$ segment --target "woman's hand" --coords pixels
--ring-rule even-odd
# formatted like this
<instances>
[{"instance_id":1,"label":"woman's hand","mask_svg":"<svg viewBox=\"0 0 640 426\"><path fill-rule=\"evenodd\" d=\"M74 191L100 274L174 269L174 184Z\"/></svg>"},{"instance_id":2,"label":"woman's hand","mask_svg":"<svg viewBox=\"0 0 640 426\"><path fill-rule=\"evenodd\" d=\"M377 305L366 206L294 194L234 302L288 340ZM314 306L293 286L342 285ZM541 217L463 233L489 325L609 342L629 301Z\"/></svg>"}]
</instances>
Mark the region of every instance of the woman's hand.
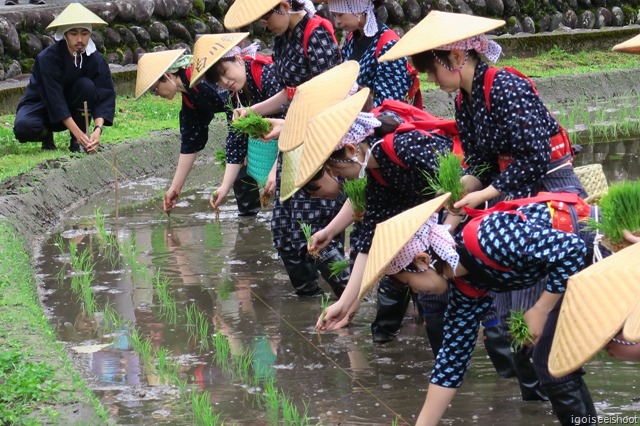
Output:
<instances>
[{"instance_id":1,"label":"woman's hand","mask_svg":"<svg viewBox=\"0 0 640 426\"><path fill-rule=\"evenodd\" d=\"M261 140L268 141L278 139L284 124L284 119L264 118L271 123L271 128L270 132L262 136Z\"/></svg>"},{"instance_id":2,"label":"woman's hand","mask_svg":"<svg viewBox=\"0 0 640 426\"><path fill-rule=\"evenodd\" d=\"M352 307L346 305L344 301L338 300L338 301L326 308L323 315L320 316L316 324L316 328L319 330L323 330L328 331L342 328L349 325L356 310L349 309Z\"/></svg>"},{"instance_id":3,"label":"woman's hand","mask_svg":"<svg viewBox=\"0 0 640 426\"><path fill-rule=\"evenodd\" d=\"M274 168L269 174L265 183L264 192L266 194L271 194L275 193L276 183L276 171Z\"/></svg>"},{"instance_id":4,"label":"woman's hand","mask_svg":"<svg viewBox=\"0 0 640 426\"><path fill-rule=\"evenodd\" d=\"M221 186L211 194L209 202L212 209L217 210L224 201L230 189L225 186Z\"/></svg>"},{"instance_id":5,"label":"woman's hand","mask_svg":"<svg viewBox=\"0 0 640 426\"><path fill-rule=\"evenodd\" d=\"M100 140L102 132L101 127L95 127L89 138L89 143L85 148L88 153L96 152L98 149L100 144Z\"/></svg>"},{"instance_id":6,"label":"woman's hand","mask_svg":"<svg viewBox=\"0 0 640 426\"><path fill-rule=\"evenodd\" d=\"M232 120L235 121L239 119L248 115L248 108L235 108L232 115Z\"/></svg>"},{"instance_id":7,"label":"woman's hand","mask_svg":"<svg viewBox=\"0 0 640 426\"><path fill-rule=\"evenodd\" d=\"M173 187L170 187L165 194L163 201L163 211L168 212L174 208L179 198L180 194L180 190Z\"/></svg>"},{"instance_id":8,"label":"woman's hand","mask_svg":"<svg viewBox=\"0 0 640 426\"><path fill-rule=\"evenodd\" d=\"M323 228L323 229L317 232L311 236L311 241L307 247L308 252L318 252L320 251L329 245L333 238L332 234L327 228Z\"/></svg>"},{"instance_id":9,"label":"woman's hand","mask_svg":"<svg viewBox=\"0 0 640 426\"><path fill-rule=\"evenodd\" d=\"M633 243L637 243L640 242L640 237L636 236L629 231L627 230L623 230L623 234L625 239L629 242Z\"/></svg>"},{"instance_id":10,"label":"woman's hand","mask_svg":"<svg viewBox=\"0 0 640 426\"><path fill-rule=\"evenodd\" d=\"M542 334L549 312L534 305L534 306L527 311L524 315L525 322L526 322L533 341L533 345L535 345Z\"/></svg>"}]
</instances>

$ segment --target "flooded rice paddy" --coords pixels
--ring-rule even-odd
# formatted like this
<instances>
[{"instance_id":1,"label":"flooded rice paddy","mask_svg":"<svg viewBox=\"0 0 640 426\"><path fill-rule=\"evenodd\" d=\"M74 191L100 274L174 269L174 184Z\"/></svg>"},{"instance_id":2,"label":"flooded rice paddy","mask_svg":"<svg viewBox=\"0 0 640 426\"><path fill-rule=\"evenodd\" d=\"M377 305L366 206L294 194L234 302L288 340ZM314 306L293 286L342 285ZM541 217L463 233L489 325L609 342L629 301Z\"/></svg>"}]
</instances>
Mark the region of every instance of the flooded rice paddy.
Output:
<instances>
[{"instance_id":1,"label":"flooded rice paddy","mask_svg":"<svg viewBox=\"0 0 640 426\"><path fill-rule=\"evenodd\" d=\"M44 301L59 337L70 349L91 386L118 425L162 424L211 424L266 425L288 424L367 425L413 424L421 407L434 361L422 326L413 307L409 309L402 332L394 342L379 346L372 344L369 325L375 314L375 301L364 302L351 327L335 332L318 333L313 327L321 310L321 298L297 298L271 244L268 210L253 218L237 218L234 199L230 196L217 224L207 202L214 183L206 182L206 167L193 172L189 182L201 180L203 189L184 196L169 218L161 212L159 196L170 183L166 176L148 178L119 187L118 218L112 191L98 196L71 213L60 229L46 241L38 258ZM476 424L545 425L558 424L549 403L521 402L517 380L498 378L480 343L464 383L444 419L442 424ZM598 408L604 416L639 414L640 410L638 365L616 361L601 353L586 366L586 379ZM575 159L577 164L602 163L610 182L640 177L637 141L589 147Z\"/></svg>"}]
</instances>

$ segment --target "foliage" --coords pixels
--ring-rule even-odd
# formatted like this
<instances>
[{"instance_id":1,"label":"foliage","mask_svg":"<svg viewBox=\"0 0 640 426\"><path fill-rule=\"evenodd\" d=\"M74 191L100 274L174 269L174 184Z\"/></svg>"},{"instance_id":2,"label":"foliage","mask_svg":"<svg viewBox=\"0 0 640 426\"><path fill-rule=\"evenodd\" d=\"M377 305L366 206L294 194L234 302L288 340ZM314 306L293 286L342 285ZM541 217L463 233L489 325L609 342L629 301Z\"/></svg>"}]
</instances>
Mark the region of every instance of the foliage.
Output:
<instances>
[{"instance_id":1,"label":"foliage","mask_svg":"<svg viewBox=\"0 0 640 426\"><path fill-rule=\"evenodd\" d=\"M341 272L347 269L351 266L351 263L349 259L342 259L344 260L335 261L330 264L330 270L331 272L330 277L334 277L338 276Z\"/></svg>"},{"instance_id":2,"label":"foliage","mask_svg":"<svg viewBox=\"0 0 640 426\"><path fill-rule=\"evenodd\" d=\"M623 181L610 186L608 192L601 199L599 205L600 221L596 222L593 218L590 222L590 227L600 230L613 244L618 244L624 240L622 230L626 229L632 232L640 230L640 181Z\"/></svg>"},{"instance_id":3,"label":"foliage","mask_svg":"<svg viewBox=\"0 0 640 426\"><path fill-rule=\"evenodd\" d=\"M510 317L506 321L512 336L512 347L516 350L524 346L528 343L532 343L533 339L529 331L528 326L524 318L524 310L518 310L516 311L511 311Z\"/></svg>"},{"instance_id":4,"label":"foliage","mask_svg":"<svg viewBox=\"0 0 640 426\"><path fill-rule=\"evenodd\" d=\"M271 129L271 123L258 114L256 114L253 110L249 108L246 116L240 117L231 123L231 127L235 132L246 134L250 137L255 138L259 138L268 133Z\"/></svg>"},{"instance_id":5,"label":"foliage","mask_svg":"<svg viewBox=\"0 0 640 426\"><path fill-rule=\"evenodd\" d=\"M434 193L437 195L441 195L450 191L451 195L449 202L454 203L459 200L464 196L464 187L461 181L463 174L463 169L459 158L452 152L443 155L437 151L437 156L438 168L434 176L432 172L422 171L428 185L424 192L428 193Z\"/></svg>"},{"instance_id":6,"label":"foliage","mask_svg":"<svg viewBox=\"0 0 640 426\"><path fill-rule=\"evenodd\" d=\"M366 177L359 179L352 179L346 180L343 184L343 188L351 203L354 212L354 216L359 217L362 221L362 215L366 208L366 188L367 182Z\"/></svg>"}]
</instances>

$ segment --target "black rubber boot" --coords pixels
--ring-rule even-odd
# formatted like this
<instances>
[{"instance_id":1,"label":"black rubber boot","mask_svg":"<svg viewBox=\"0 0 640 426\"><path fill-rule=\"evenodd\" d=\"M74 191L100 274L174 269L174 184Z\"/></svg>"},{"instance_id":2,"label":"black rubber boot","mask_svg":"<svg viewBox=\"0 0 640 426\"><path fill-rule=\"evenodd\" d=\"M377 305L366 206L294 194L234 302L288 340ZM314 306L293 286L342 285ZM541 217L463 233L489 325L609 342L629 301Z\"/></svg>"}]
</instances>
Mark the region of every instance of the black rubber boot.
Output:
<instances>
[{"instance_id":1,"label":"black rubber boot","mask_svg":"<svg viewBox=\"0 0 640 426\"><path fill-rule=\"evenodd\" d=\"M433 313L423 314L422 317L425 323L425 327L430 346L435 358L437 357L439 351L442 346L443 338L444 316L444 312Z\"/></svg>"},{"instance_id":2,"label":"black rubber boot","mask_svg":"<svg viewBox=\"0 0 640 426\"><path fill-rule=\"evenodd\" d=\"M238 209L238 216L254 216L261 210L260 199L260 189L257 181L248 175L246 171L246 167L242 167L233 186L235 196Z\"/></svg>"},{"instance_id":3,"label":"black rubber boot","mask_svg":"<svg viewBox=\"0 0 640 426\"><path fill-rule=\"evenodd\" d=\"M320 287L317 268L314 261L305 256L301 256L296 253L284 252L280 252L280 257L282 260L291 282L298 296L315 296L325 294Z\"/></svg>"},{"instance_id":4,"label":"black rubber boot","mask_svg":"<svg viewBox=\"0 0 640 426\"><path fill-rule=\"evenodd\" d=\"M573 426L577 424L576 418L580 418L580 425L597 425L597 412L594 405L589 391L582 378L577 378L565 383L557 384L545 385L544 388L556 415L560 422L564 426Z\"/></svg>"},{"instance_id":5,"label":"black rubber boot","mask_svg":"<svg viewBox=\"0 0 640 426\"><path fill-rule=\"evenodd\" d=\"M534 367L530 359L530 348L526 347L518 350L513 353L516 376L518 380L523 401L547 401L548 399L544 391L540 385L538 377L534 369Z\"/></svg>"},{"instance_id":6,"label":"black rubber boot","mask_svg":"<svg viewBox=\"0 0 640 426\"><path fill-rule=\"evenodd\" d=\"M42 143L42 150L53 150L57 149L55 143L54 144L53 132L48 132L48 134L43 138Z\"/></svg>"},{"instance_id":7,"label":"black rubber boot","mask_svg":"<svg viewBox=\"0 0 640 426\"><path fill-rule=\"evenodd\" d=\"M409 302L411 299L409 286L396 285L391 277L384 276L379 283L377 297L377 312L375 320L371 325L372 336L373 342L383 344L394 340L400 331L402 324Z\"/></svg>"},{"instance_id":8,"label":"black rubber boot","mask_svg":"<svg viewBox=\"0 0 640 426\"><path fill-rule=\"evenodd\" d=\"M504 378L508 378L516 376L513 354L511 350L511 339L509 334L501 332L500 326L495 325L484 328L483 333L483 339L485 348L489 356L498 375Z\"/></svg>"},{"instance_id":9,"label":"black rubber boot","mask_svg":"<svg viewBox=\"0 0 640 426\"><path fill-rule=\"evenodd\" d=\"M321 253L322 257L318 265L318 268L323 278L328 282L336 296L340 298L346 286L350 276L350 268L345 269L336 275L333 275L331 271L331 264L335 262L344 261L345 257L341 250L335 246L324 250Z\"/></svg>"}]
</instances>

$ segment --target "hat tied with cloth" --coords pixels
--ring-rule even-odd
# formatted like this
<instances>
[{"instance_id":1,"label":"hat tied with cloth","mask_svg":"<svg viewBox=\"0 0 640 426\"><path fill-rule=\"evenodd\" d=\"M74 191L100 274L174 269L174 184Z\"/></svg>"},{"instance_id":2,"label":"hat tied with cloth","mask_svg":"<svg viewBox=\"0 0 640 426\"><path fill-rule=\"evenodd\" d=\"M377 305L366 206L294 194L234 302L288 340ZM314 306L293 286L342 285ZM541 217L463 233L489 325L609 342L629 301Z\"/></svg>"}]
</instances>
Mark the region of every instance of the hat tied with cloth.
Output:
<instances>
[{"instance_id":1,"label":"hat tied with cloth","mask_svg":"<svg viewBox=\"0 0 640 426\"><path fill-rule=\"evenodd\" d=\"M135 93L135 100L139 99L145 92L167 72L171 69L175 69L176 71L180 68L189 66L188 61L192 60L190 55L183 55L185 48L165 51L146 53L140 57L137 65L137 69ZM180 65L176 68L176 62Z\"/></svg>"},{"instance_id":2,"label":"hat tied with cloth","mask_svg":"<svg viewBox=\"0 0 640 426\"><path fill-rule=\"evenodd\" d=\"M249 25L259 20L265 15L271 11L278 12L274 10L281 2L281 0L235 0L229 8L224 18L224 26L229 29L235 29ZM304 4L304 11L311 17L316 14L316 9L311 0L299 1ZM291 4L291 0L284 0ZM301 11L289 13L301 13ZM278 14L284 14L282 11Z\"/></svg>"},{"instance_id":3,"label":"hat tied with cloth","mask_svg":"<svg viewBox=\"0 0 640 426\"><path fill-rule=\"evenodd\" d=\"M379 62L389 61L431 50L449 50L453 49L470 50L475 50L486 55L491 61L496 62L502 50L496 43L487 39L483 34L505 25L505 21L458 13L442 12L433 10L413 28L404 35L392 48L379 58Z\"/></svg>"},{"instance_id":4,"label":"hat tied with cloth","mask_svg":"<svg viewBox=\"0 0 640 426\"><path fill-rule=\"evenodd\" d=\"M459 255L456 249L456 244L452 236L449 231L450 225L446 225L438 224L438 215L434 213L418 230L390 262L385 271L385 275L393 275L403 270L414 261L415 255L433 250L440 258L447 262L455 273L459 260ZM432 259L431 267L435 263Z\"/></svg>"},{"instance_id":5,"label":"hat tied with cloth","mask_svg":"<svg viewBox=\"0 0 640 426\"><path fill-rule=\"evenodd\" d=\"M365 296L375 283L379 281L381 276L390 272L399 272L398 265L405 262L395 258L404 249L407 244L412 242L418 231L427 223L432 222L434 214L441 210L449 198L451 194L447 193L403 212L383 222L377 224L368 255L359 295L360 299ZM445 254L444 258L450 259L452 263L458 264L450 255ZM435 245L435 239L428 238L431 244ZM439 246L448 244L437 242ZM401 267L408 266L409 261ZM402 256L407 256L406 251ZM389 265L394 261L394 266Z\"/></svg>"},{"instance_id":6,"label":"hat tied with cloth","mask_svg":"<svg viewBox=\"0 0 640 426\"><path fill-rule=\"evenodd\" d=\"M328 0L328 6L331 13L349 13L355 15L361 14L365 16L364 36L368 37L372 37L377 33L379 29L374 9L373 0Z\"/></svg>"},{"instance_id":7,"label":"hat tied with cloth","mask_svg":"<svg viewBox=\"0 0 640 426\"><path fill-rule=\"evenodd\" d=\"M236 52L241 52L242 50L238 45L242 42L249 36L249 32L243 32L239 33L207 34L198 38L194 45L194 70L189 87L194 87L204 77L206 72L215 64L224 58L234 56ZM258 46L251 48L254 57Z\"/></svg>"},{"instance_id":8,"label":"hat tied with cloth","mask_svg":"<svg viewBox=\"0 0 640 426\"><path fill-rule=\"evenodd\" d=\"M637 261L640 257L640 243L636 243L588 267L569 278L565 295L563 300L549 357L549 370L552 376L561 377L579 368L605 346L622 328L624 339L630 342L640 342L640 265Z\"/></svg>"},{"instance_id":9,"label":"hat tied with cloth","mask_svg":"<svg viewBox=\"0 0 640 426\"><path fill-rule=\"evenodd\" d=\"M70 3L46 28L56 30L54 38L57 42L64 38L65 33L72 29L77 28L84 29L93 32L93 26L107 25L107 23L97 15L79 3ZM86 53L88 57L97 50L95 43L90 37L84 52L80 52L74 51L74 65L78 68L82 68L82 53Z\"/></svg>"}]
</instances>

